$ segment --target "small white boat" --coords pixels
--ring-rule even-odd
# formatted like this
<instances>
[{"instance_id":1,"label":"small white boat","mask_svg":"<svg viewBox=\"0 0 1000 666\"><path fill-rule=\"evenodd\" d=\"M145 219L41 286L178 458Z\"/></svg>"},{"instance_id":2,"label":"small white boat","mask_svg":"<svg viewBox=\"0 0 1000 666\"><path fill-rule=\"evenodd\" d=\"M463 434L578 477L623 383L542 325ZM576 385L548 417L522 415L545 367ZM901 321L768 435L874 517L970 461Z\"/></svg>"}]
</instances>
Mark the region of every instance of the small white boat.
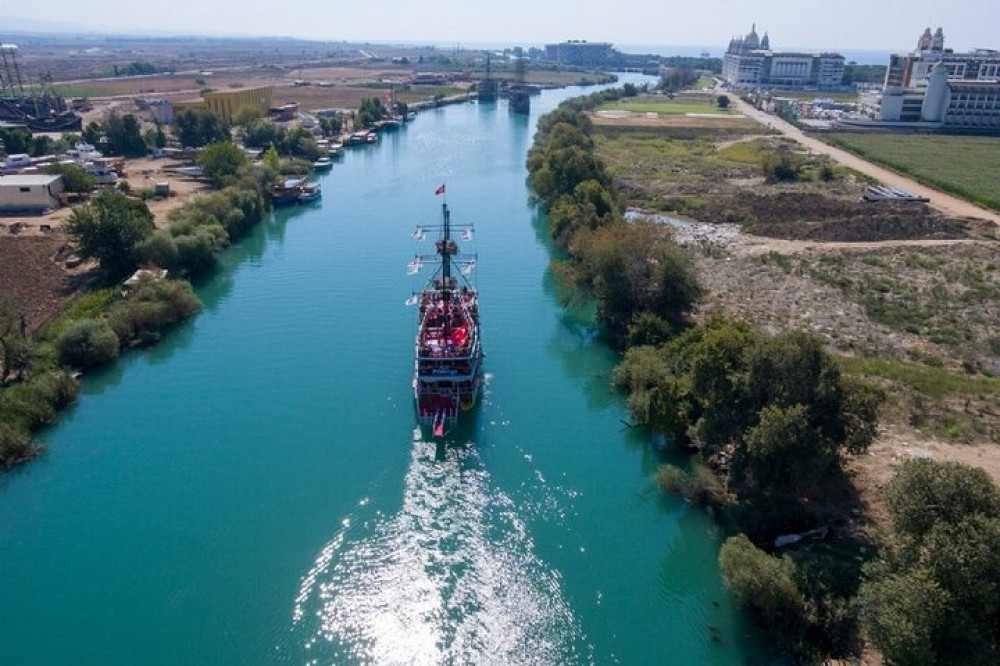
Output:
<instances>
[{"instance_id":1,"label":"small white boat","mask_svg":"<svg viewBox=\"0 0 1000 666\"><path fill-rule=\"evenodd\" d=\"M342 143L337 142L330 145L328 151L329 156L332 158L340 157L344 155L344 147Z\"/></svg>"},{"instance_id":2,"label":"small white boat","mask_svg":"<svg viewBox=\"0 0 1000 666\"><path fill-rule=\"evenodd\" d=\"M319 157L313 164L313 169L317 171L323 171L332 168L333 164L332 160L328 157Z\"/></svg>"},{"instance_id":3,"label":"small white boat","mask_svg":"<svg viewBox=\"0 0 1000 666\"><path fill-rule=\"evenodd\" d=\"M301 186L299 195L298 196L298 202L303 203L314 201L320 198L321 194L320 184L311 182Z\"/></svg>"}]
</instances>

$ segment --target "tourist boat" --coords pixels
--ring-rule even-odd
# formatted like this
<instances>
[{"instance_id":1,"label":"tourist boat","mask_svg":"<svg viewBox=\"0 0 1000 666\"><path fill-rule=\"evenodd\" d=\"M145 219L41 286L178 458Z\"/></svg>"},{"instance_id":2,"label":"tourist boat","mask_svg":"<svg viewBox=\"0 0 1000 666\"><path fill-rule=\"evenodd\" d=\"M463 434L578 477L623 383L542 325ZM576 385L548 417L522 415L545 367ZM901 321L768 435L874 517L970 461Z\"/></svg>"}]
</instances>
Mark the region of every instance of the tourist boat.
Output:
<instances>
[{"instance_id":1,"label":"tourist boat","mask_svg":"<svg viewBox=\"0 0 1000 666\"><path fill-rule=\"evenodd\" d=\"M366 143L369 132L368 130L361 130L355 132L350 135L349 140L350 145L358 145Z\"/></svg>"},{"instance_id":2,"label":"tourist boat","mask_svg":"<svg viewBox=\"0 0 1000 666\"><path fill-rule=\"evenodd\" d=\"M365 138L366 143L371 144L377 143L379 139L378 134L373 131L369 131Z\"/></svg>"},{"instance_id":3,"label":"tourist boat","mask_svg":"<svg viewBox=\"0 0 1000 666\"><path fill-rule=\"evenodd\" d=\"M332 168L333 164L332 160L328 157L319 157L313 164L313 169L316 171L323 171L328 170Z\"/></svg>"},{"instance_id":4,"label":"tourist boat","mask_svg":"<svg viewBox=\"0 0 1000 666\"><path fill-rule=\"evenodd\" d=\"M301 179L289 178L277 184L271 188L270 193L272 204L276 206L287 205L298 201L304 181Z\"/></svg>"},{"instance_id":5,"label":"tourist boat","mask_svg":"<svg viewBox=\"0 0 1000 666\"><path fill-rule=\"evenodd\" d=\"M472 240L472 225L452 225L446 202L442 207L442 225L418 227L412 236L416 240L422 240L426 231L437 232L439 236L435 243L436 254L416 257L409 265L409 273L416 273L425 265L434 266L434 272L421 292L406 302L411 305L419 305L419 318L415 344L413 385L417 415L420 423L431 428L435 437L440 437L457 422L460 413L474 408L483 380L483 351L481 347L477 290L467 277L475 265L475 256L461 254L452 234L456 229L462 229L461 238ZM443 185L438 192L443 195Z\"/></svg>"},{"instance_id":6,"label":"tourist boat","mask_svg":"<svg viewBox=\"0 0 1000 666\"><path fill-rule=\"evenodd\" d=\"M303 203L314 201L320 198L321 194L320 183L308 182L302 185L299 189L300 190L297 198L298 202Z\"/></svg>"},{"instance_id":7,"label":"tourist boat","mask_svg":"<svg viewBox=\"0 0 1000 666\"><path fill-rule=\"evenodd\" d=\"M338 158L344 156L344 147L342 143L338 142L330 145L328 152L331 158Z\"/></svg>"}]
</instances>

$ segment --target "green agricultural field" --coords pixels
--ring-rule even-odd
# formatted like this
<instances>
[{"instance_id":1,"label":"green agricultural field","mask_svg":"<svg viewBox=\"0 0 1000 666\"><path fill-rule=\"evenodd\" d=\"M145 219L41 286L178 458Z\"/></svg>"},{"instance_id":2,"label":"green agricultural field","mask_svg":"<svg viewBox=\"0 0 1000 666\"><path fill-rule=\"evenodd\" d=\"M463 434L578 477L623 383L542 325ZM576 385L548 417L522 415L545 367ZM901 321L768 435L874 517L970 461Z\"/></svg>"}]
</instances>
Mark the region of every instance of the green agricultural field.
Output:
<instances>
[{"instance_id":1,"label":"green agricultural field","mask_svg":"<svg viewBox=\"0 0 1000 666\"><path fill-rule=\"evenodd\" d=\"M938 135L920 135L885 133L873 134L833 133L820 136L832 144L845 148L870 160L911 176L929 185L954 194L984 206L1000 211L1000 182L997 178L997 167L1000 163L1000 137L981 137Z\"/></svg>"},{"instance_id":2,"label":"green agricultural field","mask_svg":"<svg viewBox=\"0 0 1000 666\"><path fill-rule=\"evenodd\" d=\"M685 97L673 100L665 98L651 98L622 100L602 105L599 110L617 110L638 113L655 113L663 115L706 114L721 115L733 115L737 113L732 109L719 109L713 97L710 102L707 96L704 101L694 100Z\"/></svg>"}]
</instances>

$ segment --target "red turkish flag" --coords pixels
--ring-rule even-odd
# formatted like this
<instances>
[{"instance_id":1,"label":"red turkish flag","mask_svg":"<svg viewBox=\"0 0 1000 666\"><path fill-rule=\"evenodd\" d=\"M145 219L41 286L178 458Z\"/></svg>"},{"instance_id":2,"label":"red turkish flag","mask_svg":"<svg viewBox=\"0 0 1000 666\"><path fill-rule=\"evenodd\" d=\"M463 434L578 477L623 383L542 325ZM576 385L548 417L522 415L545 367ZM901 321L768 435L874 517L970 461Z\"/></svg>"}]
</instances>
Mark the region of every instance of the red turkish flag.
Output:
<instances>
[{"instance_id":1,"label":"red turkish flag","mask_svg":"<svg viewBox=\"0 0 1000 666\"><path fill-rule=\"evenodd\" d=\"M445 184L441 184L435 191L435 195L441 195L445 194Z\"/></svg>"}]
</instances>

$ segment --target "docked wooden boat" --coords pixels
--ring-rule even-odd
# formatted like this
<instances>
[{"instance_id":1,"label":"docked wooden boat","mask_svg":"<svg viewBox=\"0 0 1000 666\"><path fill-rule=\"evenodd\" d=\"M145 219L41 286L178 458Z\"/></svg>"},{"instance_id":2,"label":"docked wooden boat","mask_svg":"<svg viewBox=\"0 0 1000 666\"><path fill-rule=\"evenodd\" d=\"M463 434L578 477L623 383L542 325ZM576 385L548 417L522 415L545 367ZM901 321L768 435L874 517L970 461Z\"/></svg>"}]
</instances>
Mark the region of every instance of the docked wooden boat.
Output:
<instances>
[{"instance_id":1,"label":"docked wooden boat","mask_svg":"<svg viewBox=\"0 0 1000 666\"><path fill-rule=\"evenodd\" d=\"M328 157L321 157L313 162L313 169L316 171L325 171L331 169L333 165L333 161Z\"/></svg>"},{"instance_id":2,"label":"docked wooden boat","mask_svg":"<svg viewBox=\"0 0 1000 666\"><path fill-rule=\"evenodd\" d=\"M442 207L442 224L428 227L418 227L412 236L416 240L422 240L426 231L438 231L439 237L435 243L436 254L416 257L410 264L410 273L419 272L425 263L435 266L434 272L421 292L413 296L407 303L420 306L415 345L413 387L418 420L423 425L431 427L434 437L440 437L457 422L461 412L470 410L475 406L483 381L483 352L481 344L477 290L468 278L476 261L475 255L462 255L451 233L461 227L463 239L472 239L472 225L452 225L446 202ZM438 192L443 193L443 185Z\"/></svg>"},{"instance_id":3,"label":"docked wooden boat","mask_svg":"<svg viewBox=\"0 0 1000 666\"><path fill-rule=\"evenodd\" d=\"M349 143L352 145L360 145L366 143L369 132L368 130L362 130L352 133L349 137Z\"/></svg>"},{"instance_id":4,"label":"docked wooden boat","mask_svg":"<svg viewBox=\"0 0 1000 666\"><path fill-rule=\"evenodd\" d=\"M271 201L273 205L278 206L291 204L297 202L301 193L301 188L305 181L297 178L290 178L282 181L271 188L270 193Z\"/></svg>"}]
</instances>

